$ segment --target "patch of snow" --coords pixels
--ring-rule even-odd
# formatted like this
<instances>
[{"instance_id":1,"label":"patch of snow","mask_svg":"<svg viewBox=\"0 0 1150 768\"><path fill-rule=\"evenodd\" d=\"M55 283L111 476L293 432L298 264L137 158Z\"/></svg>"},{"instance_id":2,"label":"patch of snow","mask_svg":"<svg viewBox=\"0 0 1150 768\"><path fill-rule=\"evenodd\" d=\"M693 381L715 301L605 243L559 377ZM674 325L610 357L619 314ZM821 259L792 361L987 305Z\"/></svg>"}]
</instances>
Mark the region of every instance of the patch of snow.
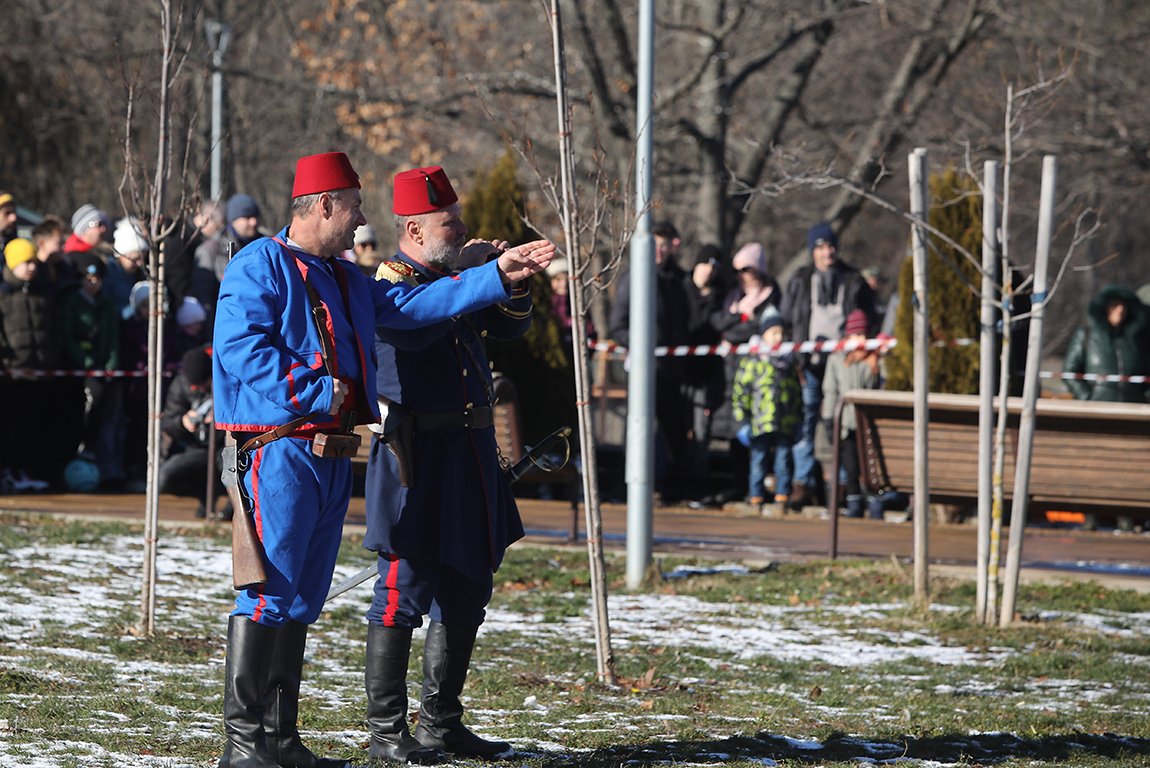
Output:
<instances>
[{"instance_id":1,"label":"patch of snow","mask_svg":"<svg viewBox=\"0 0 1150 768\"><path fill-rule=\"evenodd\" d=\"M892 608L887 605L860 605L837 607L786 606L710 603L689 596L645 594L608 597L608 609L612 618L612 643L621 648L636 645L651 645L685 647L697 646L717 650L737 660L750 660L764 655L787 661L817 662L844 667L859 667L914 658L944 665L972 665L997 663L1014 652L1004 648L975 653L963 647L945 646L936 638L919 632L847 631L817 623L816 617L829 613L848 616L863 616ZM513 632L521 634L580 636L592 643L590 616L569 617L561 624L543 623L540 619L525 627L524 615L492 607L483 626L484 633ZM868 635L881 642L868 641Z\"/></svg>"}]
</instances>

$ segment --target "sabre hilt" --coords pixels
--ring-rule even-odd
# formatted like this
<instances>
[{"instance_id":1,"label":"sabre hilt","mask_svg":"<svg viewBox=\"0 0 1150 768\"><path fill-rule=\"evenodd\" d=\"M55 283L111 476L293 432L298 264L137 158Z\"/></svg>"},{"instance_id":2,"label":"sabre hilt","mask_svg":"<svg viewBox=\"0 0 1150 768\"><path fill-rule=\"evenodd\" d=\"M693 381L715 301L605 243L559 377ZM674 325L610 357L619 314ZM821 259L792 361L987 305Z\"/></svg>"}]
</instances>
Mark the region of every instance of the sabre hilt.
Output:
<instances>
[{"instance_id":1,"label":"sabre hilt","mask_svg":"<svg viewBox=\"0 0 1150 768\"><path fill-rule=\"evenodd\" d=\"M521 459L507 470L510 476L511 482L515 482L533 466L538 466L538 461L551 450L562 442L566 442L572 431L567 425L559 428L535 446ZM542 467L546 471L554 471Z\"/></svg>"}]
</instances>

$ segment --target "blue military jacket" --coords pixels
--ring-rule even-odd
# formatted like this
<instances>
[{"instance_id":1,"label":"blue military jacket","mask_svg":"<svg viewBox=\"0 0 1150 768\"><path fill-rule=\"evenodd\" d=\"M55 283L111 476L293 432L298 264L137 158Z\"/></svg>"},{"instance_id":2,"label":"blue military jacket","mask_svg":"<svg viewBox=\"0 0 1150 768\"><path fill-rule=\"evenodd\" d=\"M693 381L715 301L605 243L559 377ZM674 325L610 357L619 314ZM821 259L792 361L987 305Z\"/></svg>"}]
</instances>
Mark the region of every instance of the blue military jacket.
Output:
<instances>
[{"instance_id":1,"label":"blue military jacket","mask_svg":"<svg viewBox=\"0 0 1150 768\"><path fill-rule=\"evenodd\" d=\"M414 487L401 487L396 456L377 438L372 440L367 475L366 498L367 531L363 546L369 550L448 564L475 581L486 582L500 565L506 547L523 536L523 528L506 473L500 465L494 426L483 429L462 428L415 432L413 453ZM377 391L385 398L414 413L437 413L490 405L488 390L493 380L485 349L485 339L513 339L527 331L531 322L531 296L525 287L515 290L508 301L457 317L450 323L408 332L377 328L375 349L379 360ZM395 259L381 266L377 278L391 284L437 284L449 278L418 264L401 252Z\"/></svg>"},{"instance_id":2,"label":"blue military jacket","mask_svg":"<svg viewBox=\"0 0 1150 768\"><path fill-rule=\"evenodd\" d=\"M329 312L336 342L336 373L363 381L369 402L358 407L360 423L379 420L378 405L370 384L376 379L377 357L372 345L376 326L416 329L507 299L509 293L493 262L459 277L421 286L372 281L352 261L329 260L287 247L287 227L274 238L260 238L245 246L229 263L220 286L213 337L213 381L215 420L220 429L245 432L264 432L311 413L317 416L306 428L328 429L336 426L335 417L327 415L332 399L332 380L322 361L322 348L303 278L305 273ZM348 314L333 268L346 273Z\"/></svg>"}]
</instances>

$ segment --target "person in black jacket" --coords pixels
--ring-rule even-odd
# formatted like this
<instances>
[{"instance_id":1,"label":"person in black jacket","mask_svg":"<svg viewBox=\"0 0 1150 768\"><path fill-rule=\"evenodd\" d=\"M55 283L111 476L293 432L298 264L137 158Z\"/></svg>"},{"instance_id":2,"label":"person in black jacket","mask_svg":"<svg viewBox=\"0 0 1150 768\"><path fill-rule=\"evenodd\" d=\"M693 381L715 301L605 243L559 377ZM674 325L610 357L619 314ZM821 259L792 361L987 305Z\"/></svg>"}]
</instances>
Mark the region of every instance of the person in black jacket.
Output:
<instances>
[{"instance_id":1,"label":"person in black jacket","mask_svg":"<svg viewBox=\"0 0 1150 768\"><path fill-rule=\"evenodd\" d=\"M685 358L666 356L655 359L655 416L667 450L664 470L656 472L656 486L665 502L677 500L682 494L681 482L685 475L689 411L689 403L682 390L685 367ZM675 227L667 220L653 224L651 229L655 242L656 284L655 326L656 332L655 345L672 347L690 344L691 306L687 285L691 279L676 261L681 240ZM612 340L624 346L629 346L630 290L630 272L619 279L610 321Z\"/></svg>"},{"instance_id":2,"label":"person in black jacket","mask_svg":"<svg viewBox=\"0 0 1150 768\"><path fill-rule=\"evenodd\" d=\"M684 387L691 409L687 446L688 468L686 495L693 507L704 506L710 474L710 441L712 436L714 415L727 398L725 384L723 358L713 355L686 357L684 377ZM707 244L700 247L687 287L691 308L690 345L712 347L718 345L723 338L710 321L712 314L720 309L726 292L726 284L722 272L723 255L717 246Z\"/></svg>"},{"instance_id":3,"label":"person in black jacket","mask_svg":"<svg viewBox=\"0 0 1150 768\"><path fill-rule=\"evenodd\" d=\"M812 255L812 264L797 270L788 283L779 309L790 325L792 341L836 341L841 338L846 318L855 310L862 310L868 318L868 333L872 335L877 328L873 291L857 269L841 261L837 253L837 236L829 224L822 222L808 230L808 246ZM815 437L819 422L822 397L821 386L827 355L816 353L801 355L803 374L803 421L801 437L794 446L794 482L789 506L793 509L800 509L812 500L815 480Z\"/></svg>"},{"instance_id":4,"label":"person in black jacket","mask_svg":"<svg viewBox=\"0 0 1150 768\"><path fill-rule=\"evenodd\" d=\"M0 263L0 367L12 375L0 375L0 420L10 437L0 443L0 493L47 490L50 465L45 456L48 440L41 420L51 409L42 380L26 371L52 369L59 365L61 350L58 319L52 295L34 278L39 265L33 243L21 238L14 238L4 249L5 260Z\"/></svg>"},{"instance_id":5,"label":"person in black jacket","mask_svg":"<svg viewBox=\"0 0 1150 768\"><path fill-rule=\"evenodd\" d=\"M161 421L163 436L162 455L159 478L159 492L180 496L200 498L195 517L202 518L206 516L207 474L210 430L214 428L212 405L212 358L207 347L199 347L188 351L182 358L182 371L174 377L167 394ZM222 519L231 519L230 503L226 501L219 514ZM222 495L225 491L218 479L214 482L216 495ZM217 440L217 461L224 442L221 434Z\"/></svg>"}]
</instances>

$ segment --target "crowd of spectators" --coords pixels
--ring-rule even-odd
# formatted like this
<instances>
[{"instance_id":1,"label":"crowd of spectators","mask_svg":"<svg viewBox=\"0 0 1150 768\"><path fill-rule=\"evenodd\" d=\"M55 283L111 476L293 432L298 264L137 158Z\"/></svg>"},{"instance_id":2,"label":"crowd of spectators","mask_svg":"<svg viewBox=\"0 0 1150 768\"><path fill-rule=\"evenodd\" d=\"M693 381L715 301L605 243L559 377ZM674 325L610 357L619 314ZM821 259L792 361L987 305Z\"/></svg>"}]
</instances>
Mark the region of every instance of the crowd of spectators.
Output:
<instances>
[{"instance_id":1,"label":"crowd of spectators","mask_svg":"<svg viewBox=\"0 0 1150 768\"><path fill-rule=\"evenodd\" d=\"M185 221L164 221L165 292L157 307L152 297L147 264L152 250L147 223L128 217L114 221L95 205L81 205L68 222L49 214L22 233L17 230L16 200L11 193L0 192L0 246L4 253L0 302L0 418L15 438L0 446L0 494L59 489L142 492L147 464L147 378L143 375L148 365L148 324L152 309L162 309L163 359L163 396L167 398L174 376L179 382L187 360L210 355L211 315L219 280L230 252L258 235L259 209L252 197L237 194L224 205L207 200ZM163 463L167 464L189 448L179 419L164 420ZM195 483L173 480L167 491L204 496L206 468ZM174 473L161 471L161 486ZM211 423L210 407L203 422Z\"/></svg>"},{"instance_id":2,"label":"crowd of spectators","mask_svg":"<svg viewBox=\"0 0 1150 768\"><path fill-rule=\"evenodd\" d=\"M700 507L744 500L765 510L826 502L824 471L814 455L821 424L826 443L840 442L845 466L843 504L848 514L880 516L889 499L866 498L859 484L852 419L844 412L841 435L829 435L829 417L839 394L849 388L883 386L877 352L786 354L770 349L776 341L859 339L890 334L899 296L882 297L884 278L874 266L860 271L840 258L835 231L823 222L808 230L810 260L781 287L771 275L762 245L742 245L729 262L713 244L700 247L687 270L680 257L681 239L674 225L665 221L654 225L656 280L656 346L740 344L765 339L762 354L658 358L656 365L656 488L666 503L685 501ZM24 237L17 237L16 200L0 191L0 244L5 256L0 293L0 414L13 439L0 444L0 494L70 487L68 468L80 461L96 489L141 491L146 473L147 379L105 373L146 371L149 321L154 303L146 270L151 247L146 223L125 217L114 222L94 205L82 205L67 222L49 214ZM204 424L211 425L210 335L219 283L231 255L260 235L261 211L253 197L239 193L226 201L206 201L185 221L165 222L164 368L165 372L161 491L204 498L206 488ZM1150 373L1150 310L1133 290L1109 285L1090 302L1085 323L1074 333L1065 358L1065 373L1144 376ZM1067 387L1077 399L1147 402L1150 386L1139 381L1101 381L1068 379ZM566 261L557 258L548 272L553 291L552 308L570 344ZM610 338L626 347L629 340L629 274L619 280L611 315ZM373 228L364 226L347 256L372 275L381 260ZM713 438L730 442L731 482L716 488L709 451Z\"/></svg>"},{"instance_id":3,"label":"crowd of spectators","mask_svg":"<svg viewBox=\"0 0 1150 768\"><path fill-rule=\"evenodd\" d=\"M760 354L660 358L656 364L656 419L658 423L656 487L665 503L685 502L698 507L743 502L766 514L829 502L853 517L882 518L885 511L906 502L896 494L869 497L861 485L853 409L844 409L839 434L829 434L836 401L850 388L882 388L884 381L878 351L862 349L833 353L789 354L773 348L779 342L890 339L898 306L898 292L883 296L887 282L876 267L857 269L839 257L837 235L827 223L819 223L808 230L809 263L797 270L782 289L770 275L763 247L755 242L740 247L725 270L723 256L713 245L700 247L689 275L673 258L682 244L672 223L663 221L652 227L656 244L656 346L737 344L759 340ZM1119 375L1125 380L1068 379L1067 387L1074 398L1144 403L1150 398L1150 385L1136 379L1150 373L1150 311L1135 292L1120 286L1107 286L1090 302L1085 323L1073 336L1065 360L1065 373ZM816 441L830 449L837 441L841 455L840 486L846 492L837 500L826 499L828 480L815 452ZM611 338L626 347L629 279L622 277L611 320ZM730 442L729 483L716 489L708 449L713 438Z\"/></svg>"}]
</instances>

